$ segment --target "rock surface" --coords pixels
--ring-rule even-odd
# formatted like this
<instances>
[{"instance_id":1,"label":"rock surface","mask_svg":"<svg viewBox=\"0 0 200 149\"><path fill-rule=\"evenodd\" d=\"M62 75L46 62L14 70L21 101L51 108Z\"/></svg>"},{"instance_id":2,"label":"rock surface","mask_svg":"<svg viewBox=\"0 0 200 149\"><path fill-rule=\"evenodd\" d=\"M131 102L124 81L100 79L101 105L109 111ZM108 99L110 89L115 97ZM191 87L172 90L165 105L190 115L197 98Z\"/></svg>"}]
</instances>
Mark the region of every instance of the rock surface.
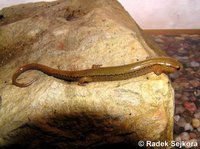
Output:
<instances>
[{"instance_id":1,"label":"rock surface","mask_svg":"<svg viewBox=\"0 0 200 149\"><path fill-rule=\"evenodd\" d=\"M0 73L0 97L1 101L0 114L0 145L16 144L20 143L26 147L35 148L39 146L63 147L68 148L86 147L91 148L104 144L124 142L133 142L139 140L172 140L173 118L173 102L174 92L168 78L164 73L159 76L152 73L139 77L121 81L105 82L98 82L90 83L85 86L80 86L76 83L71 83L51 77L37 71L31 71L24 74L20 77L20 82L26 82L35 77L39 78L35 83L28 87L24 88L20 88L11 84L12 75L19 66L32 62L44 64L54 68L66 70L79 70L89 68L94 64L102 64L104 67L122 65L144 60L148 57L155 57L164 54L157 46L144 35L136 24L117 1L97 0L70 0L66 1L62 0L49 3L34 3L15 6L3 9L0 13L5 17L0 20L0 58L1 62Z\"/></svg>"}]
</instances>

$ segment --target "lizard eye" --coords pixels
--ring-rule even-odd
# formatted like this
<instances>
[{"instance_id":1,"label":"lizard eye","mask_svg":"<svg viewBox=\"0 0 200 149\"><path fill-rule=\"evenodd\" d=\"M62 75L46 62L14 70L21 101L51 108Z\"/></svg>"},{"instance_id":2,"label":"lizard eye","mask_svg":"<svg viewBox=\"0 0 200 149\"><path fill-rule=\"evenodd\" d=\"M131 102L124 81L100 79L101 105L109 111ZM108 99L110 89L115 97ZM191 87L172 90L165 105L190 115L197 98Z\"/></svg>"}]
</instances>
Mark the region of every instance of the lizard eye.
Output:
<instances>
[{"instance_id":1,"label":"lizard eye","mask_svg":"<svg viewBox=\"0 0 200 149\"><path fill-rule=\"evenodd\" d=\"M178 65L176 69L179 70L182 68L179 66Z\"/></svg>"}]
</instances>

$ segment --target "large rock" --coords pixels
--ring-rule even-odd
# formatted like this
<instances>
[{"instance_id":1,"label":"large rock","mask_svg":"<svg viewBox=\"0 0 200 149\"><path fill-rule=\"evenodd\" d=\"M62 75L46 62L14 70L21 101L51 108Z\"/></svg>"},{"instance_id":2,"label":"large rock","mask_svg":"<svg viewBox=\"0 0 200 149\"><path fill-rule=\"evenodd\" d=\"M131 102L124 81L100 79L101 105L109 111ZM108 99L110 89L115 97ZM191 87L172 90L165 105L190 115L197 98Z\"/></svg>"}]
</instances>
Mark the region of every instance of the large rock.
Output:
<instances>
[{"instance_id":1,"label":"large rock","mask_svg":"<svg viewBox=\"0 0 200 149\"><path fill-rule=\"evenodd\" d=\"M14 6L1 10L0 31L0 97L1 101L0 112L0 146L16 144L31 148L42 147L46 146L71 148L82 147L93 147L104 144L113 143L131 143L141 140L172 140L173 118L173 101L174 93L168 78L164 73L159 76L152 73L139 77L121 81L101 82L94 82L90 83L85 86L79 86L76 82L72 83L51 77L38 71L31 71L23 74L20 78L19 82L26 82L35 77L40 78L29 87L21 88L12 85L11 79L14 72L19 66L33 62L47 65L54 68L66 70L79 70L89 68L94 64L101 64L105 67L122 65L144 60L148 57L156 57L164 54L154 43L145 37L140 29L134 21L117 1L113 0L64 0L48 3L33 3Z\"/></svg>"}]
</instances>

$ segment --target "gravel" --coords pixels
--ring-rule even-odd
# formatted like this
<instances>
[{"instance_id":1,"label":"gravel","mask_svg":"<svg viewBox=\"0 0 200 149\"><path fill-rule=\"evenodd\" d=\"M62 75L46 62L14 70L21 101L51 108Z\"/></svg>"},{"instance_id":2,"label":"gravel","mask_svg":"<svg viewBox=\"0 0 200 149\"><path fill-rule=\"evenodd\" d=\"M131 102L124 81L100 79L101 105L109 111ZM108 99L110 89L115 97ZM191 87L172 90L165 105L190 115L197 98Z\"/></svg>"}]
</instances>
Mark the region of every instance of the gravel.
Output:
<instances>
[{"instance_id":1,"label":"gravel","mask_svg":"<svg viewBox=\"0 0 200 149\"><path fill-rule=\"evenodd\" d=\"M174 129L174 140L181 141L198 142L200 147L200 48L200 35L191 35L184 34L180 35L154 35L153 37L157 43L169 56L174 58L178 60L183 64L184 68L182 71L169 75L173 86L175 90L175 107L174 124L175 122Z\"/></svg>"}]
</instances>

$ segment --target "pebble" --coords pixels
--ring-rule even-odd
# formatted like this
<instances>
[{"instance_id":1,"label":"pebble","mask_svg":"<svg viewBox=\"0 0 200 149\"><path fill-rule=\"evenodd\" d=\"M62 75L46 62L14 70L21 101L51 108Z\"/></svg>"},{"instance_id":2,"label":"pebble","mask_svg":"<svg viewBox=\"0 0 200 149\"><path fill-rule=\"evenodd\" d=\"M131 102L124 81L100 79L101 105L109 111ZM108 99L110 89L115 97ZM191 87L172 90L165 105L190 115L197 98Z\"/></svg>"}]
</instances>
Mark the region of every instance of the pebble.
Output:
<instances>
[{"instance_id":1,"label":"pebble","mask_svg":"<svg viewBox=\"0 0 200 149\"><path fill-rule=\"evenodd\" d=\"M199 128L198 126L197 131L200 132L200 127Z\"/></svg>"},{"instance_id":2,"label":"pebble","mask_svg":"<svg viewBox=\"0 0 200 149\"><path fill-rule=\"evenodd\" d=\"M180 72L175 72L177 73L173 73L169 74L170 78L175 79L179 77L180 76Z\"/></svg>"},{"instance_id":3,"label":"pebble","mask_svg":"<svg viewBox=\"0 0 200 149\"><path fill-rule=\"evenodd\" d=\"M184 127L184 130L187 131L192 131L193 129L192 125L190 123L186 123Z\"/></svg>"},{"instance_id":4,"label":"pebble","mask_svg":"<svg viewBox=\"0 0 200 149\"><path fill-rule=\"evenodd\" d=\"M179 90L180 88L179 84L175 82L172 82L173 87L175 90Z\"/></svg>"},{"instance_id":5,"label":"pebble","mask_svg":"<svg viewBox=\"0 0 200 149\"><path fill-rule=\"evenodd\" d=\"M194 94L196 97L200 96L200 90L196 90L195 92L194 90Z\"/></svg>"},{"instance_id":6,"label":"pebble","mask_svg":"<svg viewBox=\"0 0 200 149\"><path fill-rule=\"evenodd\" d=\"M197 34L193 34L195 35L189 35L190 38L193 38L199 40L199 35Z\"/></svg>"},{"instance_id":7,"label":"pebble","mask_svg":"<svg viewBox=\"0 0 200 149\"><path fill-rule=\"evenodd\" d=\"M176 99L180 98L182 95L183 94L177 93L176 92L175 97Z\"/></svg>"},{"instance_id":8,"label":"pebble","mask_svg":"<svg viewBox=\"0 0 200 149\"><path fill-rule=\"evenodd\" d=\"M182 105L178 105L177 107L176 105L175 113L178 114L183 113L185 110L183 106Z\"/></svg>"},{"instance_id":9,"label":"pebble","mask_svg":"<svg viewBox=\"0 0 200 149\"><path fill-rule=\"evenodd\" d=\"M193 67L200 67L200 64L198 62L192 61L191 63L190 61L190 66Z\"/></svg>"},{"instance_id":10,"label":"pebble","mask_svg":"<svg viewBox=\"0 0 200 149\"><path fill-rule=\"evenodd\" d=\"M184 54L188 53L186 52L188 51L185 51L183 47L182 47L178 49L178 52ZM183 59L187 59L189 58L185 56L183 57L181 58Z\"/></svg>"},{"instance_id":11,"label":"pebble","mask_svg":"<svg viewBox=\"0 0 200 149\"><path fill-rule=\"evenodd\" d=\"M189 57L188 56L184 56L180 58L183 59L181 60L188 61Z\"/></svg>"},{"instance_id":12,"label":"pebble","mask_svg":"<svg viewBox=\"0 0 200 149\"><path fill-rule=\"evenodd\" d=\"M186 121L187 123L191 123L193 116L192 117L193 113L190 112L186 110L187 111L184 111L181 115Z\"/></svg>"},{"instance_id":13,"label":"pebble","mask_svg":"<svg viewBox=\"0 0 200 149\"><path fill-rule=\"evenodd\" d=\"M181 117L177 123L176 124L180 127L185 127L186 123L187 123L185 119Z\"/></svg>"},{"instance_id":14,"label":"pebble","mask_svg":"<svg viewBox=\"0 0 200 149\"><path fill-rule=\"evenodd\" d=\"M186 132L182 132L180 135L181 140L184 141L188 141L190 139L190 135Z\"/></svg>"},{"instance_id":15,"label":"pebble","mask_svg":"<svg viewBox=\"0 0 200 149\"><path fill-rule=\"evenodd\" d=\"M197 139L198 145L199 147L200 145L200 139Z\"/></svg>"},{"instance_id":16,"label":"pebble","mask_svg":"<svg viewBox=\"0 0 200 149\"><path fill-rule=\"evenodd\" d=\"M193 133L189 133L191 139L196 139L197 137L197 135L196 134L192 132Z\"/></svg>"},{"instance_id":17,"label":"pebble","mask_svg":"<svg viewBox=\"0 0 200 149\"><path fill-rule=\"evenodd\" d=\"M175 122L178 122L180 120L180 116L179 115L175 115L174 118Z\"/></svg>"},{"instance_id":18,"label":"pebble","mask_svg":"<svg viewBox=\"0 0 200 149\"><path fill-rule=\"evenodd\" d=\"M181 140L181 138L182 137L179 136L175 137L175 141L178 142L182 141Z\"/></svg>"},{"instance_id":19,"label":"pebble","mask_svg":"<svg viewBox=\"0 0 200 149\"><path fill-rule=\"evenodd\" d=\"M155 41L160 43L164 43L164 40L160 39L161 38L156 38Z\"/></svg>"},{"instance_id":20,"label":"pebble","mask_svg":"<svg viewBox=\"0 0 200 149\"><path fill-rule=\"evenodd\" d=\"M175 39L178 40L185 40L185 38L180 36L176 36Z\"/></svg>"},{"instance_id":21,"label":"pebble","mask_svg":"<svg viewBox=\"0 0 200 149\"><path fill-rule=\"evenodd\" d=\"M200 112L198 112L194 114L194 117L198 119L200 119Z\"/></svg>"},{"instance_id":22,"label":"pebble","mask_svg":"<svg viewBox=\"0 0 200 149\"><path fill-rule=\"evenodd\" d=\"M192 121L192 125L195 129L196 128L200 127L200 120L196 118L193 118Z\"/></svg>"},{"instance_id":23,"label":"pebble","mask_svg":"<svg viewBox=\"0 0 200 149\"><path fill-rule=\"evenodd\" d=\"M181 82L178 84L184 88L186 88L190 85L189 82Z\"/></svg>"},{"instance_id":24,"label":"pebble","mask_svg":"<svg viewBox=\"0 0 200 149\"><path fill-rule=\"evenodd\" d=\"M188 82L194 87L196 87L200 86L200 82L197 80L192 80Z\"/></svg>"},{"instance_id":25,"label":"pebble","mask_svg":"<svg viewBox=\"0 0 200 149\"><path fill-rule=\"evenodd\" d=\"M183 127L179 127L176 123L174 126L174 131L173 129L174 133L175 134L179 134L183 132L184 132L184 128Z\"/></svg>"},{"instance_id":26,"label":"pebble","mask_svg":"<svg viewBox=\"0 0 200 149\"><path fill-rule=\"evenodd\" d=\"M182 101L189 101L189 98L187 96L183 96L181 97Z\"/></svg>"},{"instance_id":27,"label":"pebble","mask_svg":"<svg viewBox=\"0 0 200 149\"><path fill-rule=\"evenodd\" d=\"M186 101L185 103L184 101L184 105L185 109L186 109L192 113L196 111L197 109L196 105L192 102L190 102Z\"/></svg>"}]
</instances>

